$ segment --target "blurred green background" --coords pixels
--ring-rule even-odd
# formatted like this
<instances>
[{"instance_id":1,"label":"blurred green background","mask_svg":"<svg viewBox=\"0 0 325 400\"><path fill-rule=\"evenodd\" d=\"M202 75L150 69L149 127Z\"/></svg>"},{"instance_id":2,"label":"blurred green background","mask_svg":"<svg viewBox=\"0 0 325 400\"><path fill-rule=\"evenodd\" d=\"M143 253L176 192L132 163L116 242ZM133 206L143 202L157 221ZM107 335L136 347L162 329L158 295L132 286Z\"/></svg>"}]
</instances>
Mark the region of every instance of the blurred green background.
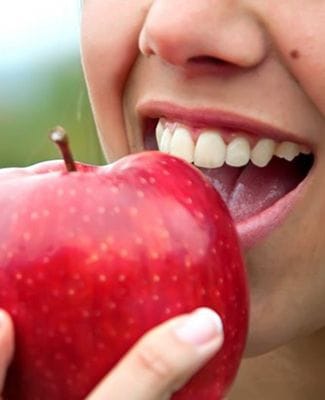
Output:
<instances>
[{"instance_id":1,"label":"blurred green background","mask_svg":"<svg viewBox=\"0 0 325 400\"><path fill-rule=\"evenodd\" d=\"M29 165L43 160L59 158L57 150L48 138L48 131L56 125L62 125L68 130L75 159L85 162L97 164L105 163L96 134L81 68L79 45L80 23L80 0L27 0L0 0L1 11L0 20L0 167L19 166Z\"/></svg>"}]
</instances>

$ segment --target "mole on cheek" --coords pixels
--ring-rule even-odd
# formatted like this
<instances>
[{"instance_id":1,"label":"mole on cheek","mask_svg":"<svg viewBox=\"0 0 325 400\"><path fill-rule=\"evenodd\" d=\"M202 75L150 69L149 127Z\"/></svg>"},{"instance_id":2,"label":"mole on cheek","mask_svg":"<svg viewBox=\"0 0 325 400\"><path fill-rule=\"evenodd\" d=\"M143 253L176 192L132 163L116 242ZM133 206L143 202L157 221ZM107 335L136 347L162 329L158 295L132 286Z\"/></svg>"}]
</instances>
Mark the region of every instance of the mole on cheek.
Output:
<instances>
[{"instance_id":1,"label":"mole on cheek","mask_svg":"<svg viewBox=\"0 0 325 400\"><path fill-rule=\"evenodd\" d=\"M300 57L300 52L296 49L295 49L291 51L290 54L291 58L294 59L299 59Z\"/></svg>"}]
</instances>

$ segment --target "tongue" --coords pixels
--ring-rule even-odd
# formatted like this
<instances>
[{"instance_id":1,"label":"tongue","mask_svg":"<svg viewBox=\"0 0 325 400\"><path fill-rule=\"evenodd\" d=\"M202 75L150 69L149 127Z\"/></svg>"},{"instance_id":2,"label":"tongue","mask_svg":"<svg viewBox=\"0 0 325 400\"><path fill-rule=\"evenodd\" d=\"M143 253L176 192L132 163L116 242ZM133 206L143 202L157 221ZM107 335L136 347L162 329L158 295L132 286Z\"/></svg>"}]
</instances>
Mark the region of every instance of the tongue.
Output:
<instances>
[{"instance_id":1,"label":"tongue","mask_svg":"<svg viewBox=\"0 0 325 400\"><path fill-rule=\"evenodd\" d=\"M257 167L250 163L245 168L237 168L226 166L215 169L201 169L212 182L227 204L233 217L236 222L242 221L259 213L269 207L296 187L303 179L306 174L299 166L298 158L292 162L288 162L284 160L274 157L268 166L263 168Z\"/></svg>"}]
</instances>

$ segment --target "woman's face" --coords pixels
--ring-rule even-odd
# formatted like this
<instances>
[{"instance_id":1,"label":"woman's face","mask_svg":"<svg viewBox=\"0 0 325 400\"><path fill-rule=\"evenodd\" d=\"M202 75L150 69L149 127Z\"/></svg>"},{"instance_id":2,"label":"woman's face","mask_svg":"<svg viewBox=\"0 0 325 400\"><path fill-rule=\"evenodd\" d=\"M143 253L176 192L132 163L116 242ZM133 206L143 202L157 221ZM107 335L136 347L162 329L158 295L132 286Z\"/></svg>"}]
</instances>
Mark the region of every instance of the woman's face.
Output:
<instances>
[{"instance_id":1,"label":"woman's face","mask_svg":"<svg viewBox=\"0 0 325 400\"><path fill-rule=\"evenodd\" d=\"M245 251L251 291L251 321L247 353L252 355L264 352L299 336L311 333L325 326L325 248L324 244L325 226L325 61L325 0L290 0L283 2L276 0L87 0L84 6L82 41L83 60L92 104L100 137L108 159L114 160L130 152L136 152L152 146L155 127L160 118L165 130L163 144L192 157L197 165L213 167L226 157L226 163L237 167L210 168L207 173L223 193L233 213ZM290 141L279 149L289 159L307 148L314 156L313 167L300 185L308 157L298 156L291 162L275 157L264 167L279 144ZM254 162L246 166L249 155Z\"/></svg>"}]
</instances>

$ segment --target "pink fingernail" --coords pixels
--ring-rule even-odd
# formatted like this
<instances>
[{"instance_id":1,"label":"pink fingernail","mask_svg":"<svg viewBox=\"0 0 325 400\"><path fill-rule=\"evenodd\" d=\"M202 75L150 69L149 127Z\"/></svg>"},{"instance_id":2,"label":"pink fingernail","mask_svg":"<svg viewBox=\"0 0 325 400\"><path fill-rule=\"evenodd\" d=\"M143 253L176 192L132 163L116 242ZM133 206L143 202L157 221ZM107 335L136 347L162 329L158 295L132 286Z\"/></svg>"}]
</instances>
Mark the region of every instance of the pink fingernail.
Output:
<instances>
[{"instance_id":1,"label":"pink fingernail","mask_svg":"<svg viewBox=\"0 0 325 400\"><path fill-rule=\"evenodd\" d=\"M221 319L217 313L212 310L208 308L199 308L186 318L184 322L180 326L176 327L175 332L177 337L184 342L190 343L198 346L206 344L211 341L219 337L223 337L223 325Z\"/></svg>"}]
</instances>

